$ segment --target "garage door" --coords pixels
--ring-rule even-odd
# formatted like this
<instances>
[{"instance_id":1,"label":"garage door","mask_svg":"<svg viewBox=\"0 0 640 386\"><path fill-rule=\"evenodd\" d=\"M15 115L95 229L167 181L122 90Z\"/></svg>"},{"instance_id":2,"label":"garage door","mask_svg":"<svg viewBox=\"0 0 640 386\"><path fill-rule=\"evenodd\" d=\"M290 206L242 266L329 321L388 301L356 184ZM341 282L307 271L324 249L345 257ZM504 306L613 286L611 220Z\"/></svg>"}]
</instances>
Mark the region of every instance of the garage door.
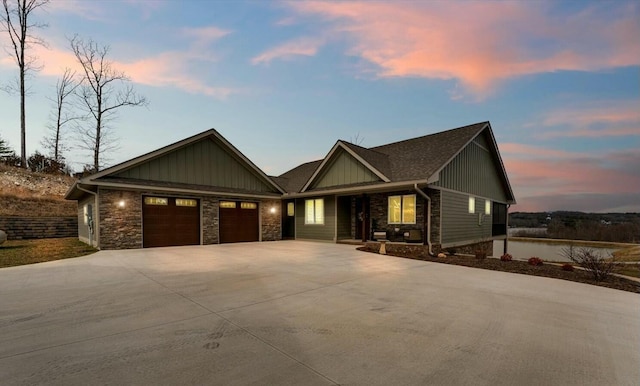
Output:
<instances>
[{"instance_id":1,"label":"garage door","mask_svg":"<svg viewBox=\"0 0 640 386\"><path fill-rule=\"evenodd\" d=\"M219 206L220 220L220 243L259 241L259 227L258 204L254 202L228 201L221 201Z\"/></svg>"},{"instance_id":2,"label":"garage door","mask_svg":"<svg viewBox=\"0 0 640 386\"><path fill-rule=\"evenodd\" d=\"M200 244L200 214L199 201L195 199L190 199L166 197L146 196L143 199L143 247L150 247L172 246L187 245L196 245Z\"/></svg>"}]
</instances>

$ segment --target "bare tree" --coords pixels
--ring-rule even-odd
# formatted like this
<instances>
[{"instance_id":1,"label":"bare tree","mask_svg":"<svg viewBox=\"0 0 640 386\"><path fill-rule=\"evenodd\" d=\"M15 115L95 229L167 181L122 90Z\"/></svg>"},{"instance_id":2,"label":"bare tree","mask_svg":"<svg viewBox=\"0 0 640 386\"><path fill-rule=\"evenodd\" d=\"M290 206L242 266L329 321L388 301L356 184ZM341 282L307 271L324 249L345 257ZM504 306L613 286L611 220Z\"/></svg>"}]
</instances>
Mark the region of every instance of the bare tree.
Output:
<instances>
[{"instance_id":1,"label":"bare tree","mask_svg":"<svg viewBox=\"0 0 640 386\"><path fill-rule=\"evenodd\" d=\"M130 79L124 72L113 69L112 62L107 59L109 51L109 46L100 46L91 39L86 41L76 36L70 39L71 48L82 68L82 78L78 93L81 107L93 123L89 126L81 127L79 131L81 147L93 152L93 171L98 171L102 165L100 161L103 154L118 148L117 139L108 123L115 118L118 109L127 106L146 106L148 103L145 97L138 95L128 83Z\"/></svg>"},{"instance_id":2,"label":"bare tree","mask_svg":"<svg viewBox=\"0 0 640 386\"><path fill-rule=\"evenodd\" d=\"M360 136L360 132L357 132L355 136L350 137L350 138L349 142L355 145L360 146L361 146L364 141L364 137L362 137Z\"/></svg>"},{"instance_id":3,"label":"bare tree","mask_svg":"<svg viewBox=\"0 0 640 386\"><path fill-rule=\"evenodd\" d=\"M69 111L71 107L70 99L74 94L79 85L76 79L76 72L66 67L63 74L56 84L56 98L49 98L54 104L54 110L51 114L51 118L52 122L48 125L49 134L43 140L41 145L50 150L52 158L59 162L63 160L62 154L68 147L63 139L63 129L71 123L82 118Z\"/></svg>"},{"instance_id":4,"label":"bare tree","mask_svg":"<svg viewBox=\"0 0 640 386\"><path fill-rule=\"evenodd\" d=\"M50 0L15 0L15 2L7 0L2 0L4 11L0 17L0 24L3 30L7 32L10 38L11 46L10 55L14 57L19 69L19 83L18 87L20 94L21 147L21 166L27 168L26 155L26 123L25 100L26 91L25 84L25 78L29 72L40 70L36 65L36 57L26 55L25 51L33 45L45 45L44 40L31 34L32 29L42 28L46 27L46 24L29 22L30 17L35 10L47 4ZM14 87L8 86L9 91Z\"/></svg>"}]
</instances>

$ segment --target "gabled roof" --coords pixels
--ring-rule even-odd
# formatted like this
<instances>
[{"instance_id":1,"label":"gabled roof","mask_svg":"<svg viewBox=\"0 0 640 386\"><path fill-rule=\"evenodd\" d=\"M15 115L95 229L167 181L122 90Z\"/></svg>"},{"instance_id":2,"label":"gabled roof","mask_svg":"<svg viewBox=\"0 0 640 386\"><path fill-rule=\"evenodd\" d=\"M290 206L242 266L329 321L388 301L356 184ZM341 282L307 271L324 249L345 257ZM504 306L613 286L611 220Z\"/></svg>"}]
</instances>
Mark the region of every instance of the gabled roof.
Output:
<instances>
[{"instance_id":1,"label":"gabled roof","mask_svg":"<svg viewBox=\"0 0 640 386\"><path fill-rule=\"evenodd\" d=\"M376 164L387 169L388 169L388 162L385 155L374 152L368 149L364 148L338 140L305 184L301 190L301 192L306 191L316 178L320 175L323 170L329 163L332 158L340 149L344 150L352 156L363 165L384 182L390 182L391 180L383 173L368 161L372 161Z\"/></svg>"},{"instance_id":2,"label":"gabled roof","mask_svg":"<svg viewBox=\"0 0 640 386\"><path fill-rule=\"evenodd\" d=\"M218 132L214 128L206 131L148 153L111 167L89 176L82 178L73 185L64 197L68 199L75 199L80 193L77 188L78 185L92 186L101 185L113 186L122 183L131 183L136 186L160 186L156 183L143 181L123 180L118 178L118 174L126 171L161 157L195 143L209 138L213 139L236 158L266 184L278 192L282 193L286 192L250 160L229 142ZM178 189L185 188L180 184L172 183L170 184L163 184L168 188L173 188ZM210 187L204 190L216 190ZM237 193L247 193L239 191Z\"/></svg>"},{"instance_id":3,"label":"gabled roof","mask_svg":"<svg viewBox=\"0 0 640 386\"><path fill-rule=\"evenodd\" d=\"M271 177L287 192L299 192L303 187L310 177L319 166L323 160L315 160L317 161L308 162L298 166L276 177Z\"/></svg>"},{"instance_id":4,"label":"gabled roof","mask_svg":"<svg viewBox=\"0 0 640 386\"><path fill-rule=\"evenodd\" d=\"M278 177L278 182L282 177L296 182L282 185L289 194L319 192L328 188L310 188L317 177L322 174L322 169L328 165L331 157L339 148L347 151L371 170L381 177L382 182L361 184L369 189L373 189L379 186L420 183L432 183L437 180L439 172L444 168L469 144L478 136L486 130L490 133L490 150L500 167L500 172L509 197L515 202L513 194L491 129L490 122L486 121L458 128L370 148L366 148L343 141L338 141L324 159L300 166ZM351 189L351 186L342 186L346 189ZM336 187L331 190L341 189Z\"/></svg>"},{"instance_id":5,"label":"gabled roof","mask_svg":"<svg viewBox=\"0 0 640 386\"><path fill-rule=\"evenodd\" d=\"M424 136L370 148L373 150L388 155L394 181L428 179L445 166L469 143L483 130L488 126L490 122L483 122Z\"/></svg>"}]
</instances>

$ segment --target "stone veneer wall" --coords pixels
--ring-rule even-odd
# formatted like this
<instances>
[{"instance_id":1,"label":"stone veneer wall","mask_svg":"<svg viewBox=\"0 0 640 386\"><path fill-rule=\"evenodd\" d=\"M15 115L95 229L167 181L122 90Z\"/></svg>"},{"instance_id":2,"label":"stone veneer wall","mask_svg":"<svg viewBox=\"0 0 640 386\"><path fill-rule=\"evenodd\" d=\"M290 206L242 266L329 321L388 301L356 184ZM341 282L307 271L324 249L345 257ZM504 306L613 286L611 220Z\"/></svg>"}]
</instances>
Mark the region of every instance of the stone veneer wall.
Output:
<instances>
[{"instance_id":1,"label":"stone veneer wall","mask_svg":"<svg viewBox=\"0 0 640 386\"><path fill-rule=\"evenodd\" d=\"M202 213L202 242L204 245L215 244L219 244L219 198L211 197L201 197Z\"/></svg>"},{"instance_id":2,"label":"stone veneer wall","mask_svg":"<svg viewBox=\"0 0 640 386\"><path fill-rule=\"evenodd\" d=\"M460 254L474 255L476 250L483 248L487 251L487 256L492 256L492 241L489 241L449 248L441 248L440 244L432 244L432 251L435 256L436 255L441 252ZM392 254L396 253L401 255L406 254L416 255L424 257L428 256L428 245L414 244L398 242L399 243L388 242L385 246L386 252ZM380 246L380 242L371 241L365 242L365 248L373 250L379 250Z\"/></svg>"},{"instance_id":3,"label":"stone veneer wall","mask_svg":"<svg viewBox=\"0 0 640 386\"><path fill-rule=\"evenodd\" d=\"M142 192L120 191L105 189L100 189L99 193L100 229L100 249L121 249L142 248L143 243L142 226ZM202 219L202 245L219 244L219 201L223 198L217 197L193 197L200 198ZM264 200L260 204L262 226L261 231L262 241L281 240L281 204L279 200ZM121 200L125 200L125 208L120 208L117 203ZM274 214L269 212L271 207L275 207L279 211ZM77 218L74 230L77 236ZM144 192L144 194L155 194L152 192Z\"/></svg>"},{"instance_id":4,"label":"stone veneer wall","mask_svg":"<svg viewBox=\"0 0 640 386\"><path fill-rule=\"evenodd\" d=\"M78 237L78 221L77 217L0 217L0 229L6 232L8 240L23 239L57 238L68 237Z\"/></svg>"},{"instance_id":5,"label":"stone veneer wall","mask_svg":"<svg viewBox=\"0 0 640 386\"><path fill-rule=\"evenodd\" d=\"M262 241L273 241L282 239L281 224L282 220L280 210L282 210L282 206L280 200L264 200L260 202L261 218L261 233ZM271 213L271 208L276 208L276 213Z\"/></svg>"},{"instance_id":6,"label":"stone veneer wall","mask_svg":"<svg viewBox=\"0 0 640 386\"><path fill-rule=\"evenodd\" d=\"M142 248L142 206L141 193L139 192L113 190L100 188L99 191L100 237L100 249L121 249ZM117 203L121 200L125 200L125 208L120 208Z\"/></svg>"}]
</instances>

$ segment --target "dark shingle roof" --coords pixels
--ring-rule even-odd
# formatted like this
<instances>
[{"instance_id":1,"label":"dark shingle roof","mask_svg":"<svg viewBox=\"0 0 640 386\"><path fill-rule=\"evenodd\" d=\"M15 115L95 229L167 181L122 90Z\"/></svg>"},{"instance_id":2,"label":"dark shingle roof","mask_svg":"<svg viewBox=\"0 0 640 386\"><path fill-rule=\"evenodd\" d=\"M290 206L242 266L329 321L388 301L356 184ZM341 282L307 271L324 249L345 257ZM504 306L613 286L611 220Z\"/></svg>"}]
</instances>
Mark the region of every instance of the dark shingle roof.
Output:
<instances>
[{"instance_id":1,"label":"dark shingle roof","mask_svg":"<svg viewBox=\"0 0 640 386\"><path fill-rule=\"evenodd\" d=\"M444 166L451 159L489 123L483 122L424 136L375 147L368 149L388 155L391 168L392 181L399 181L423 179L427 179Z\"/></svg>"},{"instance_id":2,"label":"dark shingle roof","mask_svg":"<svg viewBox=\"0 0 640 386\"><path fill-rule=\"evenodd\" d=\"M350 143L343 141L339 141L344 145L350 149L391 180L393 179L392 177L390 164L388 155L374 150L369 149Z\"/></svg>"},{"instance_id":3,"label":"dark shingle roof","mask_svg":"<svg viewBox=\"0 0 640 386\"><path fill-rule=\"evenodd\" d=\"M393 182L423 180L427 179L443 167L469 142L475 138L490 122L482 122L441 132L370 148L366 148L343 141L339 141L370 164ZM301 190L317 169L323 160L318 160L301 165L273 179L289 193L295 193Z\"/></svg>"},{"instance_id":4,"label":"dark shingle roof","mask_svg":"<svg viewBox=\"0 0 640 386\"><path fill-rule=\"evenodd\" d=\"M272 178L274 181L287 192L292 193L299 192L311 176L319 166L323 160L317 160L300 165L292 169L277 177Z\"/></svg>"}]
</instances>

